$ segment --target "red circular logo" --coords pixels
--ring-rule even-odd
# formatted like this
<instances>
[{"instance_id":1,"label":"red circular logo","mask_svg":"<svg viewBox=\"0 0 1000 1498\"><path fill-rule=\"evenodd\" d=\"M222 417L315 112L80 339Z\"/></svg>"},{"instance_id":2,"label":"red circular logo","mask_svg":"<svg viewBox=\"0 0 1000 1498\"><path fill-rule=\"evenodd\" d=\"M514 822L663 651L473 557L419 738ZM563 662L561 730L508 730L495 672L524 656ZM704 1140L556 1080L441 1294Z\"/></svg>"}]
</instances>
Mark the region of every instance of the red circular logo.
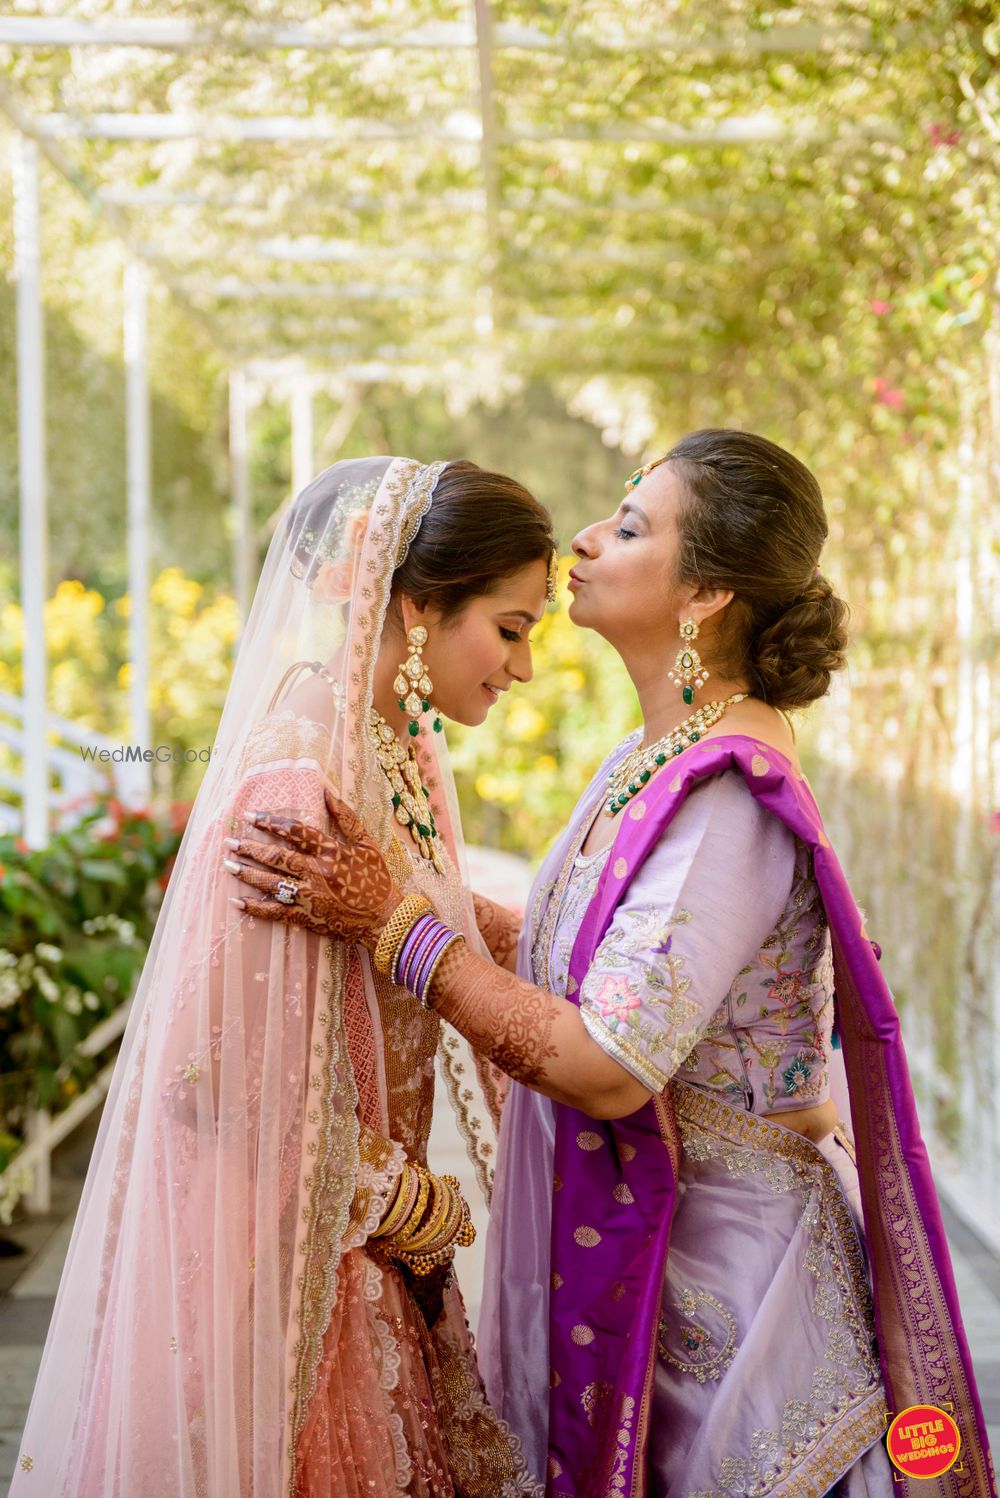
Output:
<instances>
[{"instance_id":1,"label":"red circular logo","mask_svg":"<svg viewBox=\"0 0 1000 1498\"><path fill-rule=\"evenodd\" d=\"M894 1417L887 1430L887 1447L890 1458L898 1470L910 1478L923 1479L936 1478L950 1470L958 1460L961 1441L959 1429L951 1415L937 1407L923 1404L910 1407Z\"/></svg>"}]
</instances>

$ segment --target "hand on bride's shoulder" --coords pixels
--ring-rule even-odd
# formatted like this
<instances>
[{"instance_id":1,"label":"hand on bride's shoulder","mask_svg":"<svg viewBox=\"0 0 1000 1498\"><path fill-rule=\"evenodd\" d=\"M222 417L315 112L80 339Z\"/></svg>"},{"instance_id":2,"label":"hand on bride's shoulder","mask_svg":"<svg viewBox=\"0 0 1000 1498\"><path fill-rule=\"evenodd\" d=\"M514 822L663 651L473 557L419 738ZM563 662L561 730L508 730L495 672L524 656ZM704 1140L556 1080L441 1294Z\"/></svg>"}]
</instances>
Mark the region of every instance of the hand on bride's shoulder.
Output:
<instances>
[{"instance_id":1,"label":"hand on bride's shoulder","mask_svg":"<svg viewBox=\"0 0 1000 1498\"><path fill-rule=\"evenodd\" d=\"M253 899L248 891L236 900L247 913L264 919L282 920L323 935L365 941L379 928L399 897L390 868L362 820L327 786L323 794L329 818L329 831L295 819L266 812L250 813L249 819L258 833L270 834L276 841L267 844L258 837L227 840L234 856L226 861L227 870L260 896Z\"/></svg>"}]
</instances>

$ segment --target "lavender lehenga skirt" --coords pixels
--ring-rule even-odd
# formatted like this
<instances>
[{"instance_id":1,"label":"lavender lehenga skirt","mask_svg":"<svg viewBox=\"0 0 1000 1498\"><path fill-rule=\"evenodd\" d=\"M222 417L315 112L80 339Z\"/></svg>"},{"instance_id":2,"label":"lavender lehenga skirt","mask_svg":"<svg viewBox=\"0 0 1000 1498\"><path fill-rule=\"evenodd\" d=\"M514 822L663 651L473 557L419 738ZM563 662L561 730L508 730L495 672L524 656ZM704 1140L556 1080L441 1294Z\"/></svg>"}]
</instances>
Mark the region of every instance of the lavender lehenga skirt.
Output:
<instances>
[{"instance_id":1,"label":"lavender lehenga skirt","mask_svg":"<svg viewBox=\"0 0 1000 1498\"><path fill-rule=\"evenodd\" d=\"M734 1107L709 1091L675 1081L671 1091L684 1149L664 1287L648 1453L650 1498L837 1493L838 1498L890 1498L897 1490L881 1437L888 1419L877 1354L857 1176L849 1136L842 1126L818 1146L773 1122ZM548 1260L554 1121L551 1102L517 1086L506 1104L505 1143L498 1169L480 1336L480 1359L490 1398L522 1439L531 1471L544 1480L547 1444L548 1346ZM518 1214L503 1212L507 1183L517 1181ZM603 1418L597 1398L591 1417Z\"/></svg>"}]
</instances>

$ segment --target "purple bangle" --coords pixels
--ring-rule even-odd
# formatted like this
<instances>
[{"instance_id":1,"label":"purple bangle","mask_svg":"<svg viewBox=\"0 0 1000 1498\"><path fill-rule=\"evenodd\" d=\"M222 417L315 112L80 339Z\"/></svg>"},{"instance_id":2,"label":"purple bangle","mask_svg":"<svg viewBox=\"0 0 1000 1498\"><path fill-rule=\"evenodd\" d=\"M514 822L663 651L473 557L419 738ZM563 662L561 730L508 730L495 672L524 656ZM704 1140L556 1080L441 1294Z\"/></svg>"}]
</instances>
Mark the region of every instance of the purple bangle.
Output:
<instances>
[{"instance_id":1,"label":"purple bangle","mask_svg":"<svg viewBox=\"0 0 1000 1498\"><path fill-rule=\"evenodd\" d=\"M456 933L442 923L439 927L434 940L424 957L419 969L414 976L413 992L423 1005L425 1001L425 994L428 976L445 947L454 939Z\"/></svg>"},{"instance_id":2,"label":"purple bangle","mask_svg":"<svg viewBox=\"0 0 1000 1498\"><path fill-rule=\"evenodd\" d=\"M433 960L429 965L425 975L422 979L421 991L419 997L421 1004L425 1007L430 1007L429 992L432 983L443 958L452 947L466 939L461 934L449 931L437 950Z\"/></svg>"},{"instance_id":3,"label":"purple bangle","mask_svg":"<svg viewBox=\"0 0 1000 1498\"><path fill-rule=\"evenodd\" d=\"M426 993L431 976L446 948L462 937L432 914L428 913L420 917L405 938L396 957L392 974L393 981L416 996L422 1004L426 1004Z\"/></svg>"},{"instance_id":4,"label":"purple bangle","mask_svg":"<svg viewBox=\"0 0 1000 1498\"><path fill-rule=\"evenodd\" d=\"M409 988L415 959L440 923L430 912L420 917L406 937L397 955L393 976L393 980L401 986Z\"/></svg>"}]
</instances>

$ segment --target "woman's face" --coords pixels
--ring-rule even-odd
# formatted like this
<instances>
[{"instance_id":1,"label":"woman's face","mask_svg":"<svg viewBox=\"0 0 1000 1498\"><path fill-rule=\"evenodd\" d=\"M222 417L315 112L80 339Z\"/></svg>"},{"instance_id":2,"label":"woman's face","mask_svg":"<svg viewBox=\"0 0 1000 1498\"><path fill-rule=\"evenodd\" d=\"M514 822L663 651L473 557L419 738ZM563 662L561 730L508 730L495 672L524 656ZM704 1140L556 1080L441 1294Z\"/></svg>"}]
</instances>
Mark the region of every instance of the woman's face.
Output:
<instances>
[{"instance_id":1,"label":"woman's face","mask_svg":"<svg viewBox=\"0 0 1000 1498\"><path fill-rule=\"evenodd\" d=\"M482 723L500 695L515 682L527 682L533 677L529 631L541 618L546 605L548 566L540 559L501 581L493 592L470 600L457 615L446 621L430 607L419 611L407 599L402 603L406 629L423 622L430 635L422 655L433 686L432 699L434 707L450 720L471 726Z\"/></svg>"},{"instance_id":2,"label":"woman's face","mask_svg":"<svg viewBox=\"0 0 1000 1498\"><path fill-rule=\"evenodd\" d=\"M678 619L689 607L696 590L675 580L680 544L678 521L681 492L680 479L667 463L645 476L623 499L613 515L584 529L573 539L572 548L577 559L568 578L573 597L569 613L575 624L594 629L624 653L677 636Z\"/></svg>"}]
</instances>

